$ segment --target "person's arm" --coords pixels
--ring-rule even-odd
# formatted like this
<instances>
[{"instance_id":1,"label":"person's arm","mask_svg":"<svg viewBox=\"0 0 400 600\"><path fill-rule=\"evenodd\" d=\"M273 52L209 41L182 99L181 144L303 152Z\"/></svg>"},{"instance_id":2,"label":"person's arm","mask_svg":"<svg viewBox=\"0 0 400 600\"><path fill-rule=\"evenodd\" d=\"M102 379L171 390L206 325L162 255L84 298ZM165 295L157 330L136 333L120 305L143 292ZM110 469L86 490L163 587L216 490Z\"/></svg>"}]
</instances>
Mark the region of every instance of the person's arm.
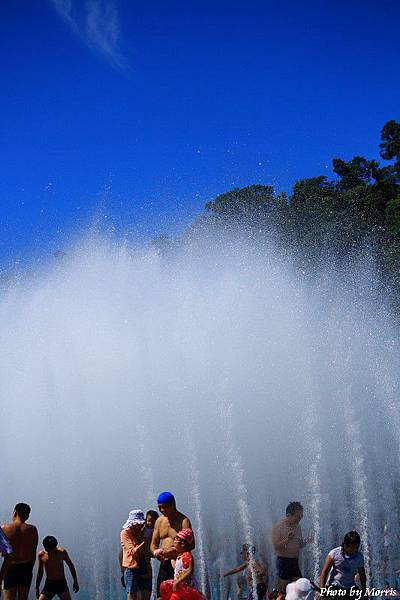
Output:
<instances>
[{"instance_id":1,"label":"person's arm","mask_svg":"<svg viewBox=\"0 0 400 600\"><path fill-rule=\"evenodd\" d=\"M4 557L3 563L0 570L0 589L1 591L1 586L4 579L11 565L11 555L8 555Z\"/></svg>"},{"instance_id":2,"label":"person's arm","mask_svg":"<svg viewBox=\"0 0 400 600\"><path fill-rule=\"evenodd\" d=\"M193 530L190 520L188 517L185 517L182 522L182 529L189 528ZM195 547L195 540L194 531L193 534L193 541L192 548L194 551Z\"/></svg>"},{"instance_id":3,"label":"person's arm","mask_svg":"<svg viewBox=\"0 0 400 600\"><path fill-rule=\"evenodd\" d=\"M185 570L183 574L180 574L179 579L175 580L173 584L173 591L176 591L179 586L187 579L192 575L193 571L193 558L189 552L182 555L182 563Z\"/></svg>"},{"instance_id":4,"label":"person's arm","mask_svg":"<svg viewBox=\"0 0 400 600\"><path fill-rule=\"evenodd\" d=\"M34 531L33 540L34 542L35 560L36 562L37 545L38 547L39 538L38 531L36 527L34 527Z\"/></svg>"},{"instance_id":5,"label":"person's arm","mask_svg":"<svg viewBox=\"0 0 400 600\"><path fill-rule=\"evenodd\" d=\"M333 557L328 554L323 568L321 573L320 580L320 586L323 594L323 588L325 588L328 575L329 572L333 564Z\"/></svg>"},{"instance_id":6,"label":"person's arm","mask_svg":"<svg viewBox=\"0 0 400 600\"><path fill-rule=\"evenodd\" d=\"M126 587L125 583L124 572L125 570L123 566L123 553L122 546L119 552L118 557L121 573L121 578L120 578L122 586L125 588Z\"/></svg>"},{"instance_id":7,"label":"person's arm","mask_svg":"<svg viewBox=\"0 0 400 600\"><path fill-rule=\"evenodd\" d=\"M174 560L177 558L178 554L174 546L172 546L166 549L163 549L162 554L163 558L166 558Z\"/></svg>"},{"instance_id":8,"label":"person's arm","mask_svg":"<svg viewBox=\"0 0 400 600\"><path fill-rule=\"evenodd\" d=\"M79 587L76 570L74 565L66 550L64 550L64 560L68 567L73 578L73 590L76 594L79 591Z\"/></svg>"},{"instance_id":9,"label":"person's arm","mask_svg":"<svg viewBox=\"0 0 400 600\"><path fill-rule=\"evenodd\" d=\"M136 557L146 542L143 540L140 544L136 545L133 541L131 537L127 534L125 530L121 534L121 542L127 555L136 558Z\"/></svg>"},{"instance_id":10,"label":"person's arm","mask_svg":"<svg viewBox=\"0 0 400 600\"><path fill-rule=\"evenodd\" d=\"M358 569L358 573L359 575L362 593L363 597L365 595L366 591L366 575L364 566Z\"/></svg>"},{"instance_id":11,"label":"person's arm","mask_svg":"<svg viewBox=\"0 0 400 600\"><path fill-rule=\"evenodd\" d=\"M4 558L3 563L0 570L0 589L1 591L1 586L4 579L12 563L12 551L11 554L4 555ZM7 525L3 525L1 528L3 532L7 539L8 541L9 539L11 534L10 527Z\"/></svg>"},{"instance_id":12,"label":"person's arm","mask_svg":"<svg viewBox=\"0 0 400 600\"><path fill-rule=\"evenodd\" d=\"M161 517L159 517L156 522L155 525L151 542L150 547L151 554L156 558L161 561L163 560L163 553L162 549L159 548L160 540L160 535L159 526ZM161 550L161 552L157 551Z\"/></svg>"},{"instance_id":13,"label":"person's arm","mask_svg":"<svg viewBox=\"0 0 400 600\"><path fill-rule=\"evenodd\" d=\"M239 566L228 571L223 574L223 577L226 577L240 572L247 568L248 564L249 563L245 562L240 565Z\"/></svg>"},{"instance_id":14,"label":"person's arm","mask_svg":"<svg viewBox=\"0 0 400 600\"><path fill-rule=\"evenodd\" d=\"M39 555L39 563L37 575L36 580L36 597L39 598L40 594L40 584L43 577L43 563Z\"/></svg>"}]
</instances>

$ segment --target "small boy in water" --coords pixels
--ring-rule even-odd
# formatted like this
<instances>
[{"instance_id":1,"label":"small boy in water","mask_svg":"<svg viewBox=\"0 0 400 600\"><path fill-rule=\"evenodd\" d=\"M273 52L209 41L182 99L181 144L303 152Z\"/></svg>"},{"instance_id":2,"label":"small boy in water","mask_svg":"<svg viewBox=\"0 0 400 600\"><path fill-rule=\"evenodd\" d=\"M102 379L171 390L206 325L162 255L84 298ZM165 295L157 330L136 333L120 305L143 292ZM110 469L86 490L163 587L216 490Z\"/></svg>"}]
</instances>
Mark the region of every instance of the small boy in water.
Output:
<instances>
[{"instance_id":1,"label":"small boy in water","mask_svg":"<svg viewBox=\"0 0 400 600\"><path fill-rule=\"evenodd\" d=\"M66 550L58 547L58 542L56 538L52 536L46 536L43 541L44 550L40 551L38 555L39 565L36 582L36 597L40 600L46 600L53 599L56 595L63 600L71 600L67 582L65 577L64 568L64 561L68 566L73 578L73 590L76 594L79 590L79 587L76 570ZM41 593L39 590L44 570L46 573L46 581Z\"/></svg>"},{"instance_id":2,"label":"small boy in water","mask_svg":"<svg viewBox=\"0 0 400 600\"><path fill-rule=\"evenodd\" d=\"M224 577L238 573L246 569L246 576L250 590L248 596L249 600L262 600L265 598L267 591L268 578L267 571L255 557L256 551L255 546L248 544L244 544L242 548L241 555L243 562L237 567L225 573L224 572ZM253 599L253 587L256 587L257 599ZM253 584L253 573L256 581Z\"/></svg>"}]
</instances>

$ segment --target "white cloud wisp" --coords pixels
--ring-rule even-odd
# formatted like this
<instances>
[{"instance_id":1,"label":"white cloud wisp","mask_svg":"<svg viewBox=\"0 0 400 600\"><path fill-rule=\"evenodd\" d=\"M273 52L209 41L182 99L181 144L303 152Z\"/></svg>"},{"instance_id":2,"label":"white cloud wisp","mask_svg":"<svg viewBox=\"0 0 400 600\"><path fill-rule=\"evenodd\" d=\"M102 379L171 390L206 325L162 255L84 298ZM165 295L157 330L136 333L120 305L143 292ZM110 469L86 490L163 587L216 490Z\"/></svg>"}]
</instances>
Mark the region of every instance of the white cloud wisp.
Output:
<instances>
[{"instance_id":1,"label":"white cloud wisp","mask_svg":"<svg viewBox=\"0 0 400 600\"><path fill-rule=\"evenodd\" d=\"M121 36L120 23L118 11L114 3L110 0L86 0L82 3L77 0L51 0L52 4L58 13L68 25L74 34L80 39L93 51L103 56L114 67L120 69L126 68L125 61L120 48Z\"/></svg>"}]
</instances>

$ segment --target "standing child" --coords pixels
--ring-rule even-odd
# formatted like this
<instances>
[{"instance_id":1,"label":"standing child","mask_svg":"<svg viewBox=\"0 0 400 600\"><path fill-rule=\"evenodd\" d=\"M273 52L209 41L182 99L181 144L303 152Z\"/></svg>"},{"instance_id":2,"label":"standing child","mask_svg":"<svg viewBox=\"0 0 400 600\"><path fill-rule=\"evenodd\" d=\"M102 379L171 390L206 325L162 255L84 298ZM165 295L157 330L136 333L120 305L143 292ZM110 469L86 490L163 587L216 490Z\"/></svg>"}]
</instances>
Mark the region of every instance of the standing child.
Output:
<instances>
[{"instance_id":1,"label":"standing child","mask_svg":"<svg viewBox=\"0 0 400 600\"><path fill-rule=\"evenodd\" d=\"M193 586L193 580L194 562L191 550L193 547L194 538L192 529L186 528L176 534L173 545L177 553L173 580L167 580L161 583L160 592L162 600L205 600L204 596Z\"/></svg>"},{"instance_id":2,"label":"standing child","mask_svg":"<svg viewBox=\"0 0 400 600\"><path fill-rule=\"evenodd\" d=\"M242 547L241 555L243 562L237 567L225 573L224 572L224 577L246 570L246 576L250 590L248 596L249 600L253 600L253 589L256 588L257 596L257 600L262 600L265 598L267 591L268 578L266 569L255 557L256 553L256 549L254 545L248 544L244 544Z\"/></svg>"},{"instance_id":3,"label":"standing child","mask_svg":"<svg viewBox=\"0 0 400 600\"><path fill-rule=\"evenodd\" d=\"M359 576L363 595L365 595L366 587L366 577L364 567L364 559L362 554L359 550L360 542L360 537L357 531L349 531L344 537L342 545L330 551L326 559L320 578L320 587L326 589L328 582L328 587L334 590L344 590L345 592L341 598L350 598L355 595L350 593L355 586L355 578L358 573Z\"/></svg>"},{"instance_id":4,"label":"standing child","mask_svg":"<svg viewBox=\"0 0 400 600\"><path fill-rule=\"evenodd\" d=\"M46 536L43 541L44 550L40 551L38 555L39 565L36 583L36 597L40 600L48 600L54 598L56 595L63 600L71 600L67 582L65 577L64 568L64 562L66 563L73 578L73 590L76 594L79 590L79 586L75 567L65 549L58 547L58 543L56 538L52 536ZM46 573L46 581L41 593L39 590L44 570Z\"/></svg>"},{"instance_id":5,"label":"standing child","mask_svg":"<svg viewBox=\"0 0 400 600\"><path fill-rule=\"evenodd\" d=\"M155 524L159 516L156 510L148 510L145 519L145 526L143 534L145 543L144 550L144 571L142 578L148 581L148 587L146 590L142 590L141 600L149 600L152 594L153 582L153 576L151 560L153 557L150 547Z\"/></svg>"}]
</instances>

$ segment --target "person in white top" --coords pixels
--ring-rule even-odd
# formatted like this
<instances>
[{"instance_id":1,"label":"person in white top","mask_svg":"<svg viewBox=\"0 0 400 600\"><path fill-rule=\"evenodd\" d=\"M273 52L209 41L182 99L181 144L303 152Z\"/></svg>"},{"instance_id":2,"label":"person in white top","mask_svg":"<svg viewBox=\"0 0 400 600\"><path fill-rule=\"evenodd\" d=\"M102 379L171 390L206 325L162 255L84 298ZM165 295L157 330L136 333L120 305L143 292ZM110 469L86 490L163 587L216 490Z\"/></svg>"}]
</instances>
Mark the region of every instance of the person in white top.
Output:
<instances>
[{"instance_id":1,"label":"person in white top","mask_svg":"<svg viewBox=\"0 0 400 600\"><path fill-rule=\"evenodd\" d=\"M363 597L366 590L366 578L364 566L364 559L362 554L359 550L360 544L360 537L357 531L352 530L345 535L341 546L335 548L328 553L320 578L321 595L333 595L328 593L333 587L333 591L342 590L341 599L354 597L353 590L356 589L355 582L355 576L359 576Z\"/></svg>"}]
</instances>

